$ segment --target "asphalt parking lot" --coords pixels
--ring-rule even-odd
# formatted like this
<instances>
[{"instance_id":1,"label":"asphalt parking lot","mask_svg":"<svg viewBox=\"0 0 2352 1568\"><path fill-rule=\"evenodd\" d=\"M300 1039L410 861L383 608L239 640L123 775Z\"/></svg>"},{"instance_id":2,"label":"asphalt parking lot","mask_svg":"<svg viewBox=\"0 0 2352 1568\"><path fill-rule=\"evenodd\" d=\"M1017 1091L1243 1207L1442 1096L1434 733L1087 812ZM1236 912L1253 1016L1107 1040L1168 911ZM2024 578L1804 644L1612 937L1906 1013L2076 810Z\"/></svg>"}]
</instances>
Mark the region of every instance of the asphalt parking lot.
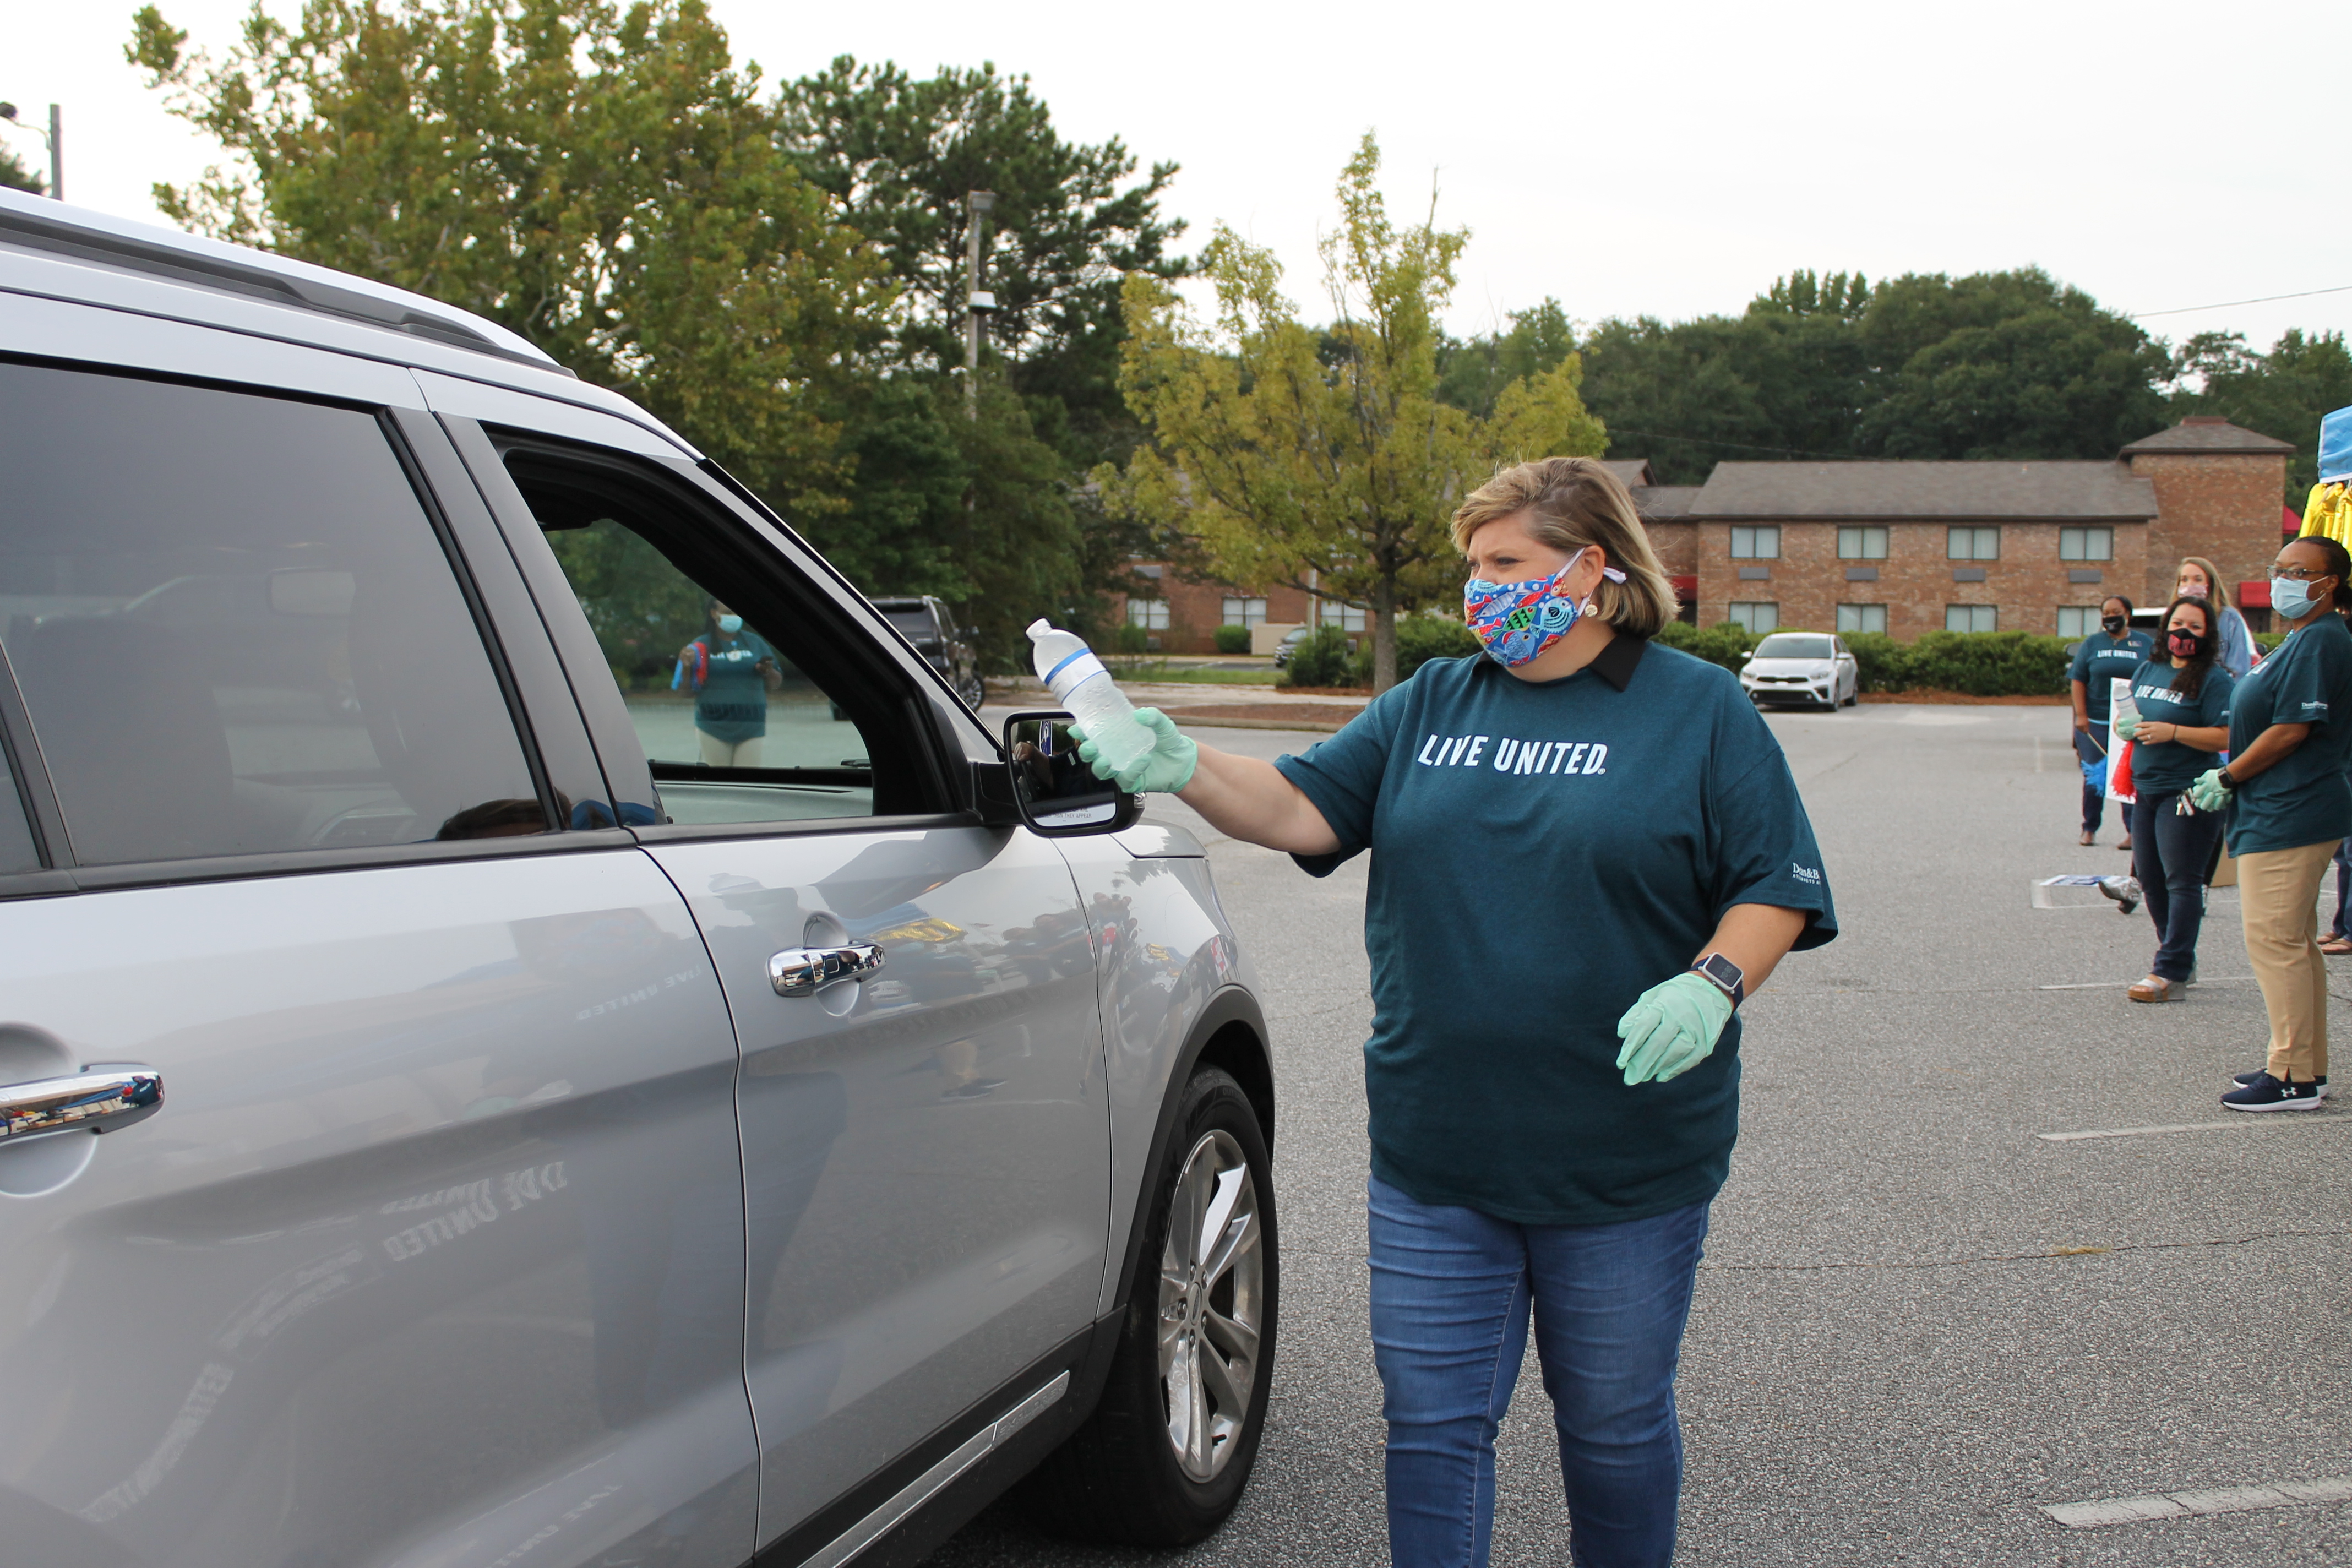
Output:
<instances>
[{"instance_id":1,"label":"asphalt parking lot","mask_svg":"<svg viewBox=\"0 0 2352 1568\"><path fill-rule=\"evenodd\" d=\"M2337 1365L2352 1280L2352 1225L2344 1213L2352 1111L2231 1117L2217 1102L2232 1072L2261 1065L2265 1028L2228 889L2213 893L2198 985L2182 1005L2135 1006L2122 994L2153 955L2150 923L2103 904L2033 909L2035 878L2124 868L2112 816L2096 849L2075 846L2076 778L2061 708L1870 706L1832 714L1774 716L1823 847L1844 934L1827 948L1793 957L1747 1009L1744 1123L1730 1182L1717 1203L1679 1384L1687 1456L1679 1562L1691 1564L2256 1564L2352 1562L2352 1505L2243 1489L2352 1477L2352 1397ZM1275 1033L1281 1118L1276 1165L1285 1243L1284 1320L1268 1434L1249 1493L1223 1532L1182 1554L1103 1551L1059 1543L1000 1505L933 1556L934 1564L1386 1563L1377 1396L1364 1319L1363 1119L1359 1052L1370 1019L1360 935L1363 861L1319 883L1257 847L1212 839L1222 896L1257 966ZM1569 1553L1549 1418L1531 1361L1501 1439L1496 1563L1566 1563ZM2068 1529L2043 1506L2151 1498L2110 1510L2171 1517ZM1201 729L1211 743L1268 757L1313 743L1313 735ZM1158 816L1198 823L1178 802L1155 798ZM2352 977L2337 960L2336 995L2352 1003Z\"/></svg>"}]
</instances>

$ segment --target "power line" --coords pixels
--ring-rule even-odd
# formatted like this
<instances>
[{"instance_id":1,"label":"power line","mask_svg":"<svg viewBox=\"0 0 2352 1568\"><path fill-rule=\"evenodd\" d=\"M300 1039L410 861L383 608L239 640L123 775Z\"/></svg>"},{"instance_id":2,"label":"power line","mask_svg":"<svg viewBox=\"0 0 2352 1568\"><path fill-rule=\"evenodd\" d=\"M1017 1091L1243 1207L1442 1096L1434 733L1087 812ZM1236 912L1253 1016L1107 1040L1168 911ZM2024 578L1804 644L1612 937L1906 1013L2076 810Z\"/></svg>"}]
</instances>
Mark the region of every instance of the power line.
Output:
<instances>
[{"instance_id":1,"label":"power line","mask_svg":"<svg viewBox=\"0 0 2352 1568\"><path fill-rule=\"evenodd\" d=\"M2139 320L2205 310L2352 291L2352 285L2329 288L2205 305L2133 314L2129 319Z\"/></svg>"}]
</instances>

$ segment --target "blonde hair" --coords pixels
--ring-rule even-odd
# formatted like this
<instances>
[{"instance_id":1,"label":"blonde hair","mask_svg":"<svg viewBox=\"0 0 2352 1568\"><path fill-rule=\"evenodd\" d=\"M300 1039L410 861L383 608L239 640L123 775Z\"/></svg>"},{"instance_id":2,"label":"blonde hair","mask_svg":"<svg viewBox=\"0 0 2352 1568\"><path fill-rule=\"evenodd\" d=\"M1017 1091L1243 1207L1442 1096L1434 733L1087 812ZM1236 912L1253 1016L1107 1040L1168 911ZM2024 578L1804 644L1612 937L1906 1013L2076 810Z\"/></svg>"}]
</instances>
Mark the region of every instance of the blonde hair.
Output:
<instances>
[{"instance_id":1,"label":"blonde hair","mask_svg":"<svg viewBox=\"0 0 2352 1568\"><path fill-rule=\"evenodd\" d=\"M1598 548L1605 563L1626 574L1622 584L1602 577L1594 593L1594 612L1619 630L1643 638L1654 637L1678 615L1678 602L1624 486L1597 460L1580 457L1552 457L1502 468L1467 498L1452 519L1452 539L1457 550L1467 555L1471 536L1486 524L1524 512L1528 514L1528 532L1540 543L1568 552Z\"/></svg>"},{"instance_id":2,"label":"blonde hair","mask_svg":"<svg viewBox=\"0 0 2352 1568\"><path fill-rule=\"evenodd\" d=\"M2176 597L2178 594L2178 580L2180 568L2194 565L2203 573L2207 580L2210 603L2218 609L2232 608L2230 597L2219 573L2210 561L2203 557L2184 556L2176 569ZM2219 635L2218 622L2209 629L2214 637Z\"/></svg>"}]
</instances>

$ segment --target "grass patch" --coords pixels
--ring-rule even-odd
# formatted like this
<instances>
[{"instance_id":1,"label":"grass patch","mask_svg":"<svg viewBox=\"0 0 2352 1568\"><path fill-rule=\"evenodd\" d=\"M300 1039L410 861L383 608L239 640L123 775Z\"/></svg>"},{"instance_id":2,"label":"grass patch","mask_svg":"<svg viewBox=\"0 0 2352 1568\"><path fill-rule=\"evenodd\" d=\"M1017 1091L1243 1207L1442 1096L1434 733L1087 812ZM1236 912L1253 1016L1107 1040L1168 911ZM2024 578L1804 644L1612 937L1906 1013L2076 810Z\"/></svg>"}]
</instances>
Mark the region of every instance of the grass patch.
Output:
<instances>
[{"instance_id":1,"label":"grass patch","mask_svg":"<svg viewBox=\"0 0 2352 1568\"><path fill-rule=\"evenodd\" d=\"M1162 662L1139 663L1112 666L1114 679L1120 681L1273 687L1281 672L1273 668L1171 668Z\"/></svg>"}]
</instances>

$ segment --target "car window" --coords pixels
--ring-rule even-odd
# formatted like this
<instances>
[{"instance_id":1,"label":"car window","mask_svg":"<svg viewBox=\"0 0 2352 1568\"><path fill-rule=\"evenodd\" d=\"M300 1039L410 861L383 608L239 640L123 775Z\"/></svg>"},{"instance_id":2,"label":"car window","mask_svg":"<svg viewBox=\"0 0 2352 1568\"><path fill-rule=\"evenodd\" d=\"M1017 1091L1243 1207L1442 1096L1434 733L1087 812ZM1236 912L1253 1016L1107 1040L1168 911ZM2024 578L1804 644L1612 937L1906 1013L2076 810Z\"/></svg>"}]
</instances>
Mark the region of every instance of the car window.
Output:
<instances>
[{"instance_id":1,"label":"car window","mask_svg":"<svg viewBox=\"0 0 2352 1568\"><path fill-rule=\"evenodd\" d=\"M1765 637L1755 649L1756 657L1770 658L1825 658L1832 657L1829 637L1816 635L1778 634Z\"/></svg>"},{"instance_id":2,"label":"car window","mask_svg":"<svg viewBox=\"0 0 2352 1568\"><path fill-rule=\"evenodd\" d=\"M939 626L929 605L911 606L885 605L881 606L885 616L897 630L910 642L919 647L928 642L936 643L941 639Z\"/></svg>"},{"instance_id":3,"label":"car window","mask_svg":"<svg viewBox=\"0 0 2352 1568\"><path fill-rule=\"evenodd\" d=\"M748 584L692 548L694 521L663 507L660 497L562 469L542 455L527 452L508 458L509 470L531 509L594 635L653 772L665 816L687 825L782 823L874 816L878 803L870 705L835 689L809 671L808 628Z\"/></svg>"},{"instance_id":4,"label":"car window","mask_svg":"<svg viewBox=\"0 0 2352 1568\"><path fill-rule=\"evenodd\" d=\"M374 416L282 399L39 367L0 363L0 459L10 503L0 518L0 634L79 863L104 864L543 833L550 825L494 671L438 536Z\"/></svg>"}]
</instances>

